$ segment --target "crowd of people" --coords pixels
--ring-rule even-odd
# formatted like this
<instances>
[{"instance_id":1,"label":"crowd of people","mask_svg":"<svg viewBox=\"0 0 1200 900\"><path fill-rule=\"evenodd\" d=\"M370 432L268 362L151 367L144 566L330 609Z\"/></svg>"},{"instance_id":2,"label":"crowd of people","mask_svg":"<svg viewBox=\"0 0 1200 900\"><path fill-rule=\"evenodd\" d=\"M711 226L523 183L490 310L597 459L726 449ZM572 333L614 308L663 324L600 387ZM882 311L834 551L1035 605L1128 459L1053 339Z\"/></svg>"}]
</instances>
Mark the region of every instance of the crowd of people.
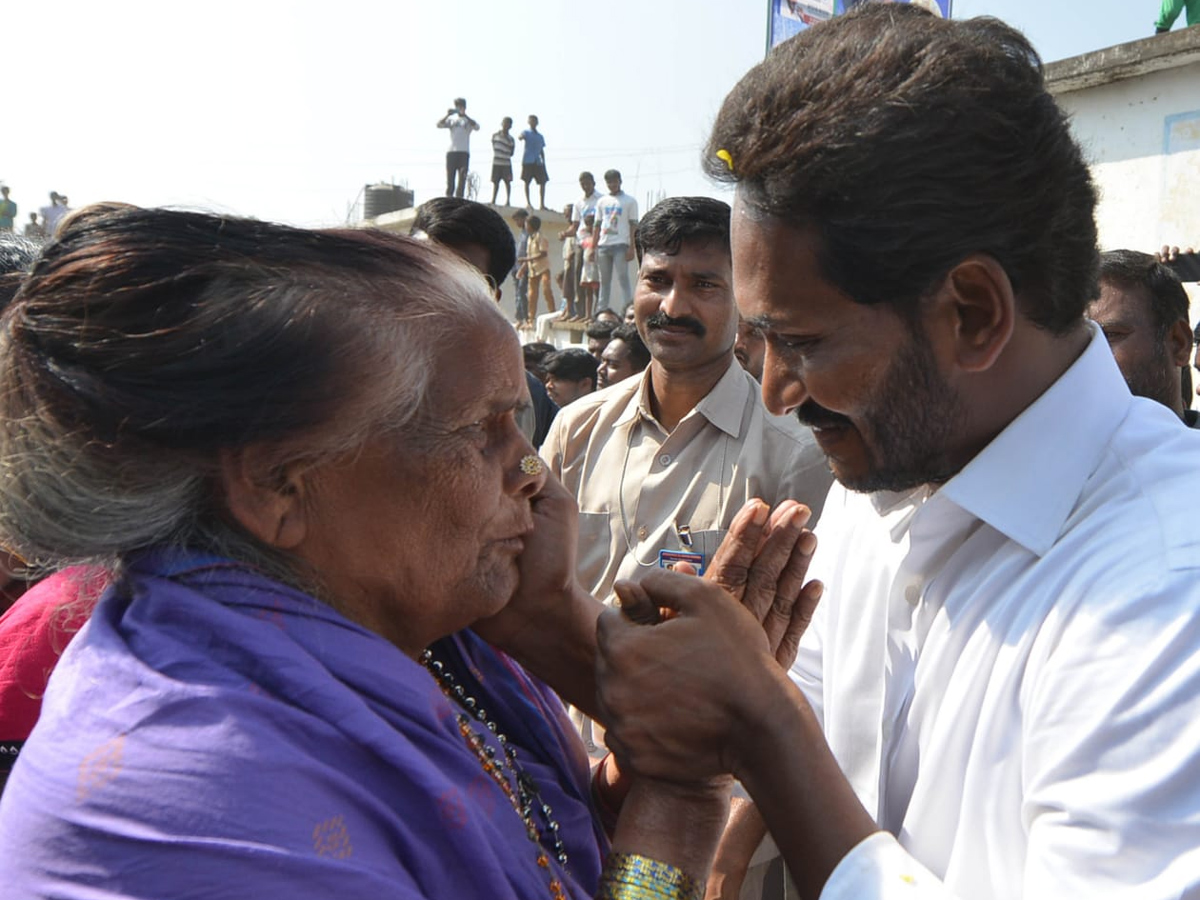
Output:
<instances>
[{"instance_id":1,"label":"crowd of people","mask_svg":"<svg viewBox=\"0 0 1200 900\"><path fill-rule=\"evenodd\" d=\"M598 193L593 173L585 171L578 176L582 197L564 208L563 216L568 225L555 236L561 244L562 266L557 282L563 298L560 306L555 298L550 279L550 243L542 231L542 218L517 208L511 218L519 234L517 266L513 270L516 294L516 324L543 339L552 322L593 322L603 310L612 309L614 280L619 284L621 295L618 301L623 308L632 303L633 293L628 266L634 259L639 220L639 208L636 200L622 190L622 178L619 170L611 169L604 173L607 194ZM536 316L539 285L544 295L548 310L544 317Z\"/></svg>"},{"instance_id":2,"label":"crowd of people","mask_svg":"<svg viewBox=\"0 0 1200 900\"><path fill-rule=\"evenodd\" d=\"M511 205L511 191L513 176L512 160L518 139L522 144L521 179L524 184L526 205L532 208L530 185L534 181L539 187L539 209L545 210L545 187L548 180L545 156L545 138L538 130L539 121L537 115L529 115L526 128L516 138L512 135L513 119L507 116L502 119L500 129L491 136L493 156L491 180L493 186L492 205L496 204L501 183L505 189L505 206ZM450 145L446 157L447 188L446 195L462 198L465 194L470 164L470 136L480 129L480 124L466 113L467 103L466 98L456 98L452 106L436 124L437 128L450 130Z\"/></svg>"},{"instance_id":3,"label":"crowd of people","mask_svg":"<svg viewBox=\"0 0 1200 900\"><path fill-rule=\"evenodd\" d=\"M28 220L21 225L21 235L32 239L42 239L54 234L60 222L70 211L68 197L52 190L49 195L49 205L28 213ZM6 185L0 185L0 233L17 233L17 223L19 219L19 207L11 197L11 189Z\"/></svg>"},{"instance_id":4,"label":"crowd of people","mask_svg":"<svg viewBox=\"0 0 1200 900\"><path fill-rule=\"evenodd\" d=\"M503 283L521 271L540 289L547 240L526 212L520 242L494 207L452 195L423 203L406 237L368 229L307 230L226 216L100 203L69 214L44 244L0 234L0 537L18 598L0 620L0 762L12 770L0 796L0 882L11 897L169 896L679 898L1200 898L1200 524L1190 503L1200 488L1200 446L1189 381L1200 352L1174 255L1098 249L1093 178L1026 38L996 19L946 20L905 4L866 4L783 43L732 88L713 124L703 166L734 198L671 197L627 221L606 255L638 266L620 314L602 293L579 348L527 340L497 307ZM575 238L619 201L619 172L588 211L595 180L583 172Z\"/></svg>"},{"instance_id":5,"label":"crowd of people","mask_svg":"<svg viewBox=\"0 0 1200 900\"><path fill-rule=\"evenodd\" d=\"M603 173L607 194L598 193L594 175L586 170L578 176L582 197L562 210L567 226L555 236L562 245L563 270L557 280L563 303L559 306L552 287L549 238L541 232L542 218L529 212L534 207L530 184L538 184L538 211L546 211L545 188L548 178L545 153L546 142L536 115L528 116L528 127L514 138L512 117L504 117L492 138L492 206L497 204L501 185L505 190L504 206L511 206L512 162L518 140L523 144L520 179L524 183L526 207L513 213L513 220L521 236L515 273L517 325L538 332L537 305L539 291L547 303L546 328L551 319L572 322L591 322L599 309L610 307L614 278L620 285L623 306L633 299L628 265L632 260L639 213L637 201L622 190L621 172L612 168ZM465 197L470 161L470 137L481 125L467 114L467 100L460 97L436 125L450 131L450 146L446 154L447 197Z\"/></svg>"}]
</instances>

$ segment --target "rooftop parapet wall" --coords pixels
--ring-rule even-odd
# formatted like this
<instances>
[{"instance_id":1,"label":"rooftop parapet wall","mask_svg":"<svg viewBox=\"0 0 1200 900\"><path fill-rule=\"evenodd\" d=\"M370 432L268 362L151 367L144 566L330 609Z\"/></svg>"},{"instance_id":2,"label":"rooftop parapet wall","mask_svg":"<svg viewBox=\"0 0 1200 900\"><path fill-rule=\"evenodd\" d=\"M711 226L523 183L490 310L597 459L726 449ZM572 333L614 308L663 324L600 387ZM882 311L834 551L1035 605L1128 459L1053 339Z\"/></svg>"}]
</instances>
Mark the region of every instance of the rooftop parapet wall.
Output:
<instances>
[{"instance_id":1,"label":"rooftop parapet wall","mask_svg":"<svg viewBox=\"0 0 1200 900\"><path fill-rule=\"evenodd\" d=\"M1117 45L1046 64L1046 77L1049 91L1056 96L1200 62L1200 27L1190 27Z\"/></svg>"}]
</instances>

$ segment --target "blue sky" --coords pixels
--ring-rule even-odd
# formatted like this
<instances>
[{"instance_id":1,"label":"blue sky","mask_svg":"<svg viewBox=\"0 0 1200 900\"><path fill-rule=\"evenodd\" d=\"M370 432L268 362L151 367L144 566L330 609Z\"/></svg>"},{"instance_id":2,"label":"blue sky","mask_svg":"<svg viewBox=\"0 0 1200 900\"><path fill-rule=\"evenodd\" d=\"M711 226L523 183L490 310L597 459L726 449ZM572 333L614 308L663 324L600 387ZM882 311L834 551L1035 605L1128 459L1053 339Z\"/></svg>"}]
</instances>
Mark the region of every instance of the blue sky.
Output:
<instances>
[{"instance_id":1,"label":"blue sky","mask_svg":"<svg viewBox=\"0 0 1200 900\"><path fill-rule=\"evenodd\" d=\"M690 3L617 0L586 4L567 0L338 0L221 0L189 5L143 0L6 3L3 41L10 75L0 173L25 217L54 189L69 195L72 206L100 200L200 207L308 225L333 225L345 220L363 184L385 181L408 182L420 201L443 190L446 133L433 127L455 96L464 95L483 129L472 141L472 166L485 182L491 165L488 137L505 114L521 123L534 112L547 139L548 205L558 208L576 196L578 171L621 168L627 189L643 202L660 194L716 193L699 172L698 150L726 92L764 53L767 5L763 0L695 0ZM1158 0L955 0L955 18L993 14L1024 30L1048 61L1151 35Z\"/></svg>"}]
</instances>

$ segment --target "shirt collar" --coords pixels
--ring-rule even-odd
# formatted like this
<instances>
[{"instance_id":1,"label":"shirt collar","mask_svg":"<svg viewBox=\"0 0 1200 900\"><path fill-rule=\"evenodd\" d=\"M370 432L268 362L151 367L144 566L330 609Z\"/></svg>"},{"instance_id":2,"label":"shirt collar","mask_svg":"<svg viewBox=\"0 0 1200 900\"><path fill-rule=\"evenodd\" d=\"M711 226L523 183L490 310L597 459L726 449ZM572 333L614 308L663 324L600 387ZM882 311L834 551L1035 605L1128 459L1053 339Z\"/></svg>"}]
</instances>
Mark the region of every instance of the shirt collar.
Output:
<instances>
[{"instance_id":1,"label":"shirt collar","mask_svg":"<svg viewBox=\"0 0 1200 900\"><path fill-rule=\"evenodd\" d=\"M1084 351L1068 370L939 491L941 495L1040 557L1052 547L1083 490L1084 484L1098 465L1115 430L1128 413L1132 398L1099 327L1090 322L1091 339Z\"/></svg>"},{"instance_id":2,"label":"shirt collar","mask_svg":"<svg viewBox=\"0 0 1200 900\"><path fill-rule=\"evenodd\" d=\"M735 358L731 358L729 367L709 393L705 395L688 416L697 413L705 417L709 422L735 439L739 437L748 389L747 381L748 377ZM651 369L648 365L641 375L638 388L631 396L625 408L615 422L615 426L622 426L641 417L658 424L651 410L650 399L650 387Z\"/></svg>"}]
</instances>

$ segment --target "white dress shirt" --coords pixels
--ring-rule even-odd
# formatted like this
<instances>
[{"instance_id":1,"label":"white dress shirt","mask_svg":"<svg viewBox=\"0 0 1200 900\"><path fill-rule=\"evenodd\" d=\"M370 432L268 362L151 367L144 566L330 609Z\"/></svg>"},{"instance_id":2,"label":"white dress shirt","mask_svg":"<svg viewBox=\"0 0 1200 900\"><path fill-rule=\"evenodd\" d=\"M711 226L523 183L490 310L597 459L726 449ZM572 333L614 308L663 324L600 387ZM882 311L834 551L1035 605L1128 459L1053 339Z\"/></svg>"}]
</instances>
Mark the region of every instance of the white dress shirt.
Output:
<instances>
[{"instance_id":1,"label":"white dress shirt","mask_svg":"<svg viewBox=\"0 0 1200 900\"><path fill-rule=\"evenodd\" d=\"M828 742L861 801L883 830L852 849L833 873L821 898L1122 898L1150 900L1200 895L1200 436L1161 405L1131 396L1097 327L1090 344L1069 370L940 490L919 489L908 494L854 494L835 484L826 502L812 571L827 587L792 672L822 722Z\"/></svg>"}]
</instances>

